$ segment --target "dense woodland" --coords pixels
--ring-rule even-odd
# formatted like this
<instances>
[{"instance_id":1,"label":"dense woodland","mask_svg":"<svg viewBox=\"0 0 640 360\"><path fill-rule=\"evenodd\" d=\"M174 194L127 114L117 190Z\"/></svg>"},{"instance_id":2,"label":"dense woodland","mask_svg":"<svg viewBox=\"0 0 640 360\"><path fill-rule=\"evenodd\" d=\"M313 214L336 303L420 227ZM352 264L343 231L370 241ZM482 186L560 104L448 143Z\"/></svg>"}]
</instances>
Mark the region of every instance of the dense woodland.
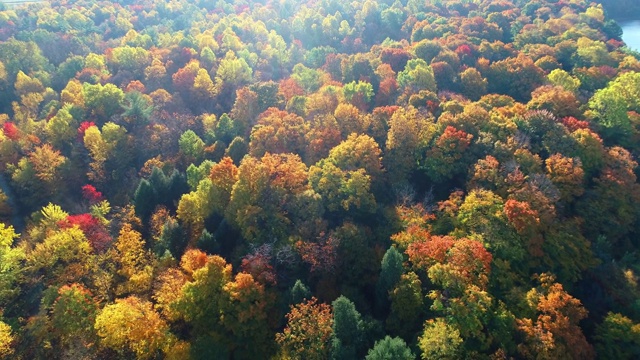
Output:
<instances>
[{"instance_id":1,"label":"dense woodland","mask_svg":"<svg viewBox=\"0 0 640 360\"><path fill-rule=\"evenodd\" d=\"M640 153L640 55L623 46L620 28L600 5L584 0L401 0L362 1L322 0L207 1L203 0L54 1L0 9L0 358L20 359L640 359L640 191L638 161Z\"/></svg>"}]
</instances>

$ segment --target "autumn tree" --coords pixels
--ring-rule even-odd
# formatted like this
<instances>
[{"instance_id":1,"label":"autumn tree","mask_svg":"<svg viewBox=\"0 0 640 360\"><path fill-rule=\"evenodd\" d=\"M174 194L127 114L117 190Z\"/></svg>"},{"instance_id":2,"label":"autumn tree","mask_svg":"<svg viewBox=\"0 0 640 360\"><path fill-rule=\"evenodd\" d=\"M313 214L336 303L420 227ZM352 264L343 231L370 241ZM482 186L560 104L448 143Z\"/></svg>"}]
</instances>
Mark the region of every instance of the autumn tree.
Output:
<instances>
[{"instance_id":1,"label":"autumn tree","mask_svg":"<svg viewBox=\"0 0 640 360\"><path fill-rule=\"evenodd\" d=\"M115 303L107 305L97 314L95 322L95 328L100 339L100 345L114 350L122 356L134 356L141 359L150 359L170 347L174 341L166 323L154 309L151 302L132 296L122 299L117 299Z\"/></svg>"},{"instance_id":2,"label":"autumn tree","mask_svg":"<svg viewBox=\"0 0 640 360\"><path fill-rule=\"evenodd\" d=\"M620 76L613 81L605 88L597 91L589 101L590 116L602 129L603 139L610 143L627 145L630 137L634 132L627 112L631 110L640 110L640 105L637 100L640 95L638 92L638 86L640 79L640 73L630 72Z\"/></svg>"},{"instance_id":3,"label":"autumn tree","mask_svg":"<svg viewBox=\"0 0 640 360\"><path fill-rule=\"evenodd\" d=\"M573 92L577 91L581 84L579 79L571 76L567 71L560 69L555 69L548 74L547 77L551 83L555 86L560 86L566 90Z\"/></svg>"},{"instance_id":4,"label":"autumn tree","mask_svg":"<svg viewBox=\"0 0 640 360\"><path fill-rule=\"evenodd\" d=\"M28 156L35 172L35 176L39 179L45 182L50 183L57 177L59 176L59 168L65 163L66 159L60 152L52 148L48 143L42 146L35 148L33 152Z\"/></svg>"},{"instance_id":5,"label":"autumn tree","mask_svg":"<svg viewBox=\"0 0 640 360\"><path fill-rule=\"evenodd\" d=\"M367 110L374 96L374 91L372 85L369 83L360 81L356 82L355 81L344 85L343 89L343 93L346 100L357 107L361 110Z\"/></svg>"},{"instance_id":6,"label":"autumn tree","mask_svg":"<svg viewBox=\"0 0 640 360\"><path fill-rule=\"evenodd\" d=\"M107 60L109 66L113 69L112 73L116 73L119 71L129 71L134 73L134 75L140 76L143 74L136 74L136 72L141 72L146 67L151 64L151 55L146 49L139 47L134 47L126 45L128 46L123 46L112 49Z\"/></svg>"},{"instance_id":7,"label":"autumn tree","mask_svg":"<svg viewBox=\"0 0 640 360\"><path fill-rule=\"evenodd\" d=\"M254 280L252 275L244 273L238 273L233 281L224 285L223 290L228 298L221 310L221 320L222 324L228 332L231 340L230 349L234 357L243 358L254 358L264 356L272 352L273 346L272 341L273 335L270 328L268 319L269 303L269 298L266 293L263 285Z\"/></svg>"},{"instance_id":8,"label":"autumn tree","mask_svg":"<svg viewBox=\"0 0 640 360\"><path fill-rule=\"evenodd\" d=\"M69 164L65 156L48 144L40 146L35 146L29 154L21 158L16 165L9 164L9 169L12 170L11 178L17 191L22 197L23 201L31 206L41 205L43 198L38 199L35 195L34 192L47 197L55 196L59 191L62 191L62 178L66 175L65 170Z\"/></svg>"},{"instance_id":9,"label":"autumn tree","mask_svg":"<svg viewBox=\"0 0 640 360\"><path fill-rule=\"evenodd\" d=\"M23 275L24 269L22 262L25 258L25 249L14 245L14 241L20 236L16 234L13 226L7 226L0 222L0 259L3 265L0 269L0 306L4 307L10 304L13 299L19 294L19 289L17 286Z\"/></svg>"},{"instance_id":10,"label":"autumn tree","mask_svg":"<svg viewBox=\"0 0 640 360\"><path fill-rule=\"evenodd\" d=\"M93 252L98 253L102 253L111 245L112 239L106 228L108 222L104 217L109 211L109 206L108 202L104 201L94 205L95 215L87 213L66 216L66 218L58 222L58 226L61 228L78 227L86 236Z\"/></svg>"},{"instance_id":11,"label":"autumn tree","mask_svg":"<svg viewBox=\"0 0 640 360\"><path fill-rule=\"evenodd\" d=\"M262 113L258 119L257 125L253 127L250 137L249 152L252 156L261 157L267 152L275 154L280 153L288 153L297 154L304 158L305 154L305 135L309 130L309 126L302 117L283 111L278 110L274 108L270 108L266 112Z\"/></svg>"},{"instance_id":12,"label":"autumn tree","mask_svg":"<svg viewBox=\"0 0 640 360\"><path fill-rule=\"evenodd\" d=\"M461 92L470 99L476 101L485 94L486 94L488 82L477 69L473 68L468 68L460 74Z\"/></svg>"},{"instance_id":13,"label":"autumn tree","mask_svg":"<svg viewBox=\"0 0 640 360\"><path fill-rule=\"evenodd\" d=\"M419 347L422 352L421 357L423 360L440 359L455 359L460 357L462 353L462 346L463 340L460 336L460 332L454 327L450 325L442 318L436 318L425 323L423 334L419 337Z\"/></svg>"},{"instance_id":14,"label":"autumn tree","mask_svg":"<svg viewBox=\"0 0 640 360\"><path fill-rule=\"evenodd\" d=\"M237 89L251 81L253 77L253 70L244 58L238 56L231 50L226 53L224 57L220 62L213 81L218 98L232 94L231 99L234 97L236 89ZM233 102L232 100L231 103L227 105L227 111L231 109Z\"/></svg>"},{"instance_id":15,"label":"autumn tree","mask_svg":"<svg viewBox=\"0 0 640 360\"><path fill-rule=\"evenodd\" d=\"M15 93L19 100L12 103L14 112L14 118L20 123L27 125L31 125L31 122L37 119L41 104L42 104L45 99L47 91L39 78L27 75L21 71L19 71L16 76L14 87L15 87Z\"/></svg>"},{"instance_id":16,"label":"autumn tree","mask_svg":"<svg viewBox=\"0 0 640 360\"><path fill-rule=\"evenodd\" d=\"M423 59L414 59L409 60L404 70L398 74L397 81L400 89L407 93L416 93L422 90L427 90L435 92L437 90L437 86L433 70Z\"/></svg>"},{"instance_id":17,"label":"autumn tree","mask_svg":"<svg viewBox=\"0 0 640 360\"><path fill-rule=\"evenodd\" d=\"M262 245L249 254L245 256L242 260L241 266L242 272L252 275L255 281L265 286L274 285L277 283L277 275L273 266L272 267L273 259L271 253L271 246L267 245ZM300 291L304 292L301 287L305 286L301 283L298 283Z\"/></svg>"},{"instance_id":18,"label":"autumn tree","mask_svg":"<svg viewBox=\"0 0 640 360\"><path fill-rule=\"evenodd\" d=\"M584 172L579 159L575 160L571 158L566 158L559 154L554 154L546 160L546 170L548 173L551 180L561 193L561 198L565 200L570 200L575 197L582 195L583 191Z\"/></svg>"},{"instance_id":19,"label":"autumn tree","mask_svg":"<svg viewBox=\"0 0 640 360\"><path fill-rule=\"evenodd\" d=\"M196 60L192 60L176 71L174 73L171 77L174 88L181 94L183 98L187 97L195 91L194 87L195 79L199 72L199 70L205 70L200 68L200 63ZM158 75L151 75L154 73L148 73L147 77L152 76L159 76L162 71L162 67L153 71ZM202 72L201 74L201 81L200 85L210 85L208 84L204 84L206 78ZM201 87L200 91L207 91L212 89ZM159 66L158 64L153 67ZM147 71L150 71L148 67ZM208 80L211 80L210 76Z\"/></svg>"},{"instance_id":20,"label":"autumn tree","mask_svg":"<svg viewBox=\"0 0 640 360\"><path fill-rule=\"evenodd\" d=\"M595 180L595 186L586 192L582 200L578 202L576 211L582 218L591 220L584 223L585 234L591 238L600 235L606 236L607 240L615 245L613 249L615 254L622 254L630 245L627 239L627 234L631 231L633 223L637 217L637 212L635 208L635 199L638 195L638 189L637 178L634 172L637 165L628 151L620 147L614 147L605 152L605 167L602 172Z\"/></svg>"},{"instance_id":21,"label":"autumn tree","mask_svg":"<svg viewBox=\"0 0 640 360\"><path fill-rule=\"evenodd\" d=\"M128 139L126 129L112 122L109 122L103 125L101 129L94 125L89 126L84 130L83 139L84 146L89 151L92 161L89 165L91 171L87 174L90 179L99 183L110 179L117 178L128 164L128 158L129 154L127 145Z\"/></svg>"},{"instance_id":22,"label":"autumn tree","mask_svg":"<svg viewBox=\"0 0 640 360\"><path fill-rule=\"evenodd\" d=\"M126 224L121 230L118 238L115 243L116 258L119 266L117 272L122 279L121 283L116 290L116 293L121 294L144 293L150 289L153 275L153 268L149 256L144 249L145 245L143 240L141 234L131 228L130 224Z\"/></svg>"},{"instance_id":23,"label":"autumn tree","mask_svg":"<svg viewBox=\"0 0 640 360\"><path fill-rule=\"evenodd\" d=\"M286 315L287 321L287 325L282 333L276 334L276 341L280 347L282 354L293 359L308 359L317 360L329 358L330 344L333 331L333 318L331 307L325 304L318 304L316 298L311 298L305 302L291 306L290 312Z\"/></svg>"},{"instance_id":24,"label":"autumn tree","mask_svg":"<svg viewBox=\"0 0 640 360\"><path fill-rule=\"evenodd\" d=\"M304 163L315 163L328 155L331 149L338 145L342 140L341 131L336 118L330 114L321 115L315 116L313 120L309 122L309 130L305 135L305 143L306 145Z\"/></svg>"},{"instance_id":25,"label":"autumn tree","mask_svg":"<svg viewBox=\"0 0 640 360\"><path fill-rule=\"evenodd\" d=\"M67 346L76 341L80 340L84 346L91 347L90 342L95 341L94 323L98 309L98 305L91 292L82 285L76 283L69 285L64 285L58 289L58 295L53 304L51 310L51 323L57 336L60 336L62 343Z\"/></svg>"},{"instance_id":26,"label":"autumn tree","mask_svg":"<svg viewBox=\"0 0 640 360\"><path fill-rule=\"evenodd\" d=\"M402 274L398 282L389 293L391 307L391 311L386 321L387 329L392 333L399 336L404 339L410 339L420 327L424 310L424 297L422 291L422 283L414 271L406 274Z\"/></svg>"},{"instance_id":27,"label":"autumn tree","mask_svg":"<svg viewBox=\"0 0 640 360\"><path fill-rule=\"evenodd\" d=\"M421 159L421 167L431 179L437 182L441 182L450 179L466 170L465 158L469 155L465 152L469 147L474 136L451 126L447 126L443 133L435 139L432 147L428 151L425 159Z\"/></svg>"},{"instance_id":28,"label":"autumn tree","mask_svg":"<svg viewBox=\"0 0 640 360\"><path fill-rule=\"evenodd\" d=\"M597 327L596 334L596 347L597 356L604 359L611 359L634 358L640 355L640 327L638 323L621 314L609 312L601 324Z\"/></svg>"},{"instance_id":29,"label":"autumn tree","mask_svg":"<svg viewBox=\"0 0 640 360\"><path fill-rule=\"evenodd\" d=\"M46 284L60 284L79 281L87 273L87 263L90 258L91 247L83 232L77 227L65 228L48 233L42 242L37 243L33 249L26 255L27 267L32 274L42 274L42 281Z\"/></svg>"},{"instance_id":30,"label":"autumn tree","mask_svg":"<svg viewBox=\"0 0 640 360\"><path fill-rule=\"evenodd\" d=\"M362 169L374 179L379 179L383 172L381 160L381 151L378 145L372 137L365 135L350 134L347 139L332 149L326 159L331 162L336 166L343 170L348 171Z\"/></svg>"},{"instance_id":31,"label":"autumn tree","mask_svg":"<svg viewBox=\"0 0 640 360\"><path fill-rule=\"evenodd\" d=\"M238 169L238 180L233 187L229 204L225 213L225 217L239 228L244 238L253 243L262 243L283 240L289 235L295 226L300 225L306 220L317 216L317 208L314 204L319 200L314 192L310 190L307 178L308 170L297 155L287 154L273 154L267 153L260 159L248 156L244 158ZM306 213L299 207L304 204L307 208ZM303 212L293 211L299 209Z\"/></svg>"},{"instance_id":32,"label":"autumn tree","mask_svg":"<svg viewBox=\"0 0 640 360\"><path fill-rule=\"evenodd\" d=\"M574 93L558 86L543 86L538 88L531 93L531 99L527 105L528 108L534 110L547 110L559 117L580 116L580 111L579 109L580 103Z\"/></svg>"},{"instance_id":33,"label":"autumn tree","mask_svg":"<svg viewBox=\"0 0 640 360\"><path fill-rule=\"evenodd\" d=\"M505 201L490 190L472 190L460 205L456 218L458 231L462 230L467 237L482 236L483 243L490 249L494 259L496 275L492 277L502 284L510 284L519 276L526 276L528 263L526 263L527 249L532 256L539 256L541 238L538 213L530 209L529 203L521 203L514 200ZM505 285L506 289L511 285Z\"/></svg>"},{"instance_id":34,"label":"autumn tree","mask_svg":"<svg viewBox=\"0 0 640 360\"><path fill-rule=\"evenodd\" d=\"M417 161L419 157L419 152L422 147L422 142L429 138L435 129L434 122L431 118L426 117L421 114L413 107L396 109L388 123L389 128L385 148L384 164L389 173L390 179L394 182L400 182L407 178L411 173L417 169Z\"/></svg>"},{"instance_id":35,"label":"autumn tree","mask_svg":"<svg viewBox=\"0 0 640 360\"><path fill-rule=\"evenodd\" d=\"M193 100L200 101L204 103L209 102L212 100L219 90L216 87L207 70L200 68L194 78L193 83L193 88L191 89L191 93L194 98Z\"/></svg>"},{"instance_id":36,"label":"autumn tree","mask_svg":"<svg viewBox=\"0 0 640 360\"><path fill-rule=\"evenodd\" d=\"M122 112L122 103L124 99L124 92L113 84L108 84L104 85L98 84L94 85L86 83L83 84L83 96L86 108L89 109L96 119L103 123L109 120L112 116Z\"/></svg>"},{"instance_id":37,"label":"autumn tree","mask_svg":"<svg viewBox=\"0 0 640 360\"><path fill-rule=\"evenodd\" d=\"M295 80L297 84L301 87L308 93L312 93L316 91L320 88L321 82L321 73L316 70L308 68L302 64L298 64L293 67L292 72L291 79Z\"/></svg>"},{"instance_id":38,"label":"autumn tree","mask_svg":"<svg viewBox=\"0 0 640 360\"><path fill-rule=\"evenodd\" d=\"M230 200L233 185L237 182L238 169L229 157L225 157L219 163L215 163L210 165L208 174L202 174L203 178L197 183L195 190L189 193L182 195L178 204L177 213L178 218L185 224L186 224L192 238L200 236L204 228L204 223L207 218L214 214L222 215L224 212Z\"/></svg>"},{"instance_id":39,"label":"autumn tree","mask_svg":"<svg viewBox=\"0 0 640 360\"><path fill-rule=\"evenodd\" d=\"M11 327L4 322L0 321L0 357L4 358L14 354L13 344L14 338Z\"/></svg>"},{"instance_id":40,"label":"autumn tree","mask_svg":"<svg viewBox=\"0 0 640 360\"><path fill-rule=\"evenodd\" d=\"M47 135L53 145L58 148L64 148L68 147L69 142L73 140L76 135L77 121L72 114L73 109L71 105L66 105L57 111L56 115L52 117L46 125L45 128Z\"/></svg>"},{"instance_id":41,"label":"autumn tree","mask_svg":"<svg viewBox=\"0 0 640 360\"><path fill-rule=\"evenodd\" d=\"M227 126L228 129L221 140L229 143L231 139L227 139L233 134L228 130L232 130L238 135L243 136L248 133L255 124L258 115L268 109L262 107L272 104L264 104L269 102L269 100L260 98L259 94L247 87L242 87L236 91L236 97L235 102L228 116L233 122L233 128ZM225 128L218 124L218 125L221 130ZM219 131L216 135L220 136Z\"/></svg>"},{"instance_id":42,"label":"autumn tree","mask_svg":"<svg viewBox=\"0 0 640 360\"><path fill-rule=\"evenodd\" d=\"M527 295L527 300L533 318L517 319L518 330L522 332L526 338L525 342L518 347L520 354L527 358L536 358L540 357L555 358L592 359L595 355L592 347L587 341L578 323L587 316L587 312L582 305L580 301L567 293L561 284L554 282L554 277L549 274L542 274L539 279L540 287L532 289Z\"/></svg>"},{"instance_id":43,"label":"autumn tree","mask_svg":"<svg viewBox=\"0 0 640 360\"><path fill-rule=\"evenodd\" d=\"M362 169L347 171L342 170L329 161L321 161L316 165L311 167L309 173L309 180L311 187L321 196L326 207L330 212L337 213L342 211L355 213L360 212L366 213L375 210L376 203L374 198L370 191L371 183L371 177Z\"/></svg>"},{"instance_id":44,"label":"autumn tree","mask_svg":"<svg viewBox=\"0 0 640 360\"><path fill-rule=\"evenodd\" d=\"M486 74L489 86L488 91L509 95L520 101L525 101L529 99L531 92L543 83L544 77L543 71L533 63L532 59L524 55L518 55L518 56L495 62L490 65L490 69Z\"/></svg>"},{"instance_id":45,"label":"autumn tree","mask_svg":"<svg viewBox=\"0 0 640 360\"><path fill-rule=\"evenodd\" d=\"M487 336L494 305L491 297L486 291L491 268L492 256L480 242L463 238L456 240L450 237L434 236L425 241L412 243L407 250L410 260L417 270L426 271L431 282L444 290L432 290L429 295L432 301L431 309L444 315L449 323L457 329L463 338L472 338L479 342L481 348L488 348L496 338L492 336Z\"/></svg>"},{"instance_id":46,"label":"autumn tree","mask_svg":"<svg viewBox=\"0 0 640 360\"><path fill-rule=\"evenodd\" d=\"M218 256L208 256L200 250L187 250L180 261L181 271L170 270L163 278L166 282L162 284L154 296L161 301L163 311L174 321L180 320L189 324L192 341L191 346L191 353L198 351L204 352L193 356L226 356L238 346L247 351L243 344L233 345L235 333L240 340L246 334L242 329L253 326L259 330L264 324L262 320L252 324L246 322L245 315L250 314L259 315L263 303L259 301L255 303L255 290L259 291L246 275L242 281L249 281L246 288L232 282L232 268L225 260ZM248 303L243 303L245 294L249 297ZM234 303L238 305L238 309L231 309ZM231 317L225 321L226 312Z\"/></svg>"},{"instance_id":47,"label":"autumn tree","mask_svg":"<svg viewBox=\"0 0 640 360\"><path fill-rule=\"evenodd\" d=\"M80 108L84 108L85 103L84 98L83 84L76 79L70 79L63 90L60 92L61 102L65 105L72 105Z\"/></svg>"}]
</instances>

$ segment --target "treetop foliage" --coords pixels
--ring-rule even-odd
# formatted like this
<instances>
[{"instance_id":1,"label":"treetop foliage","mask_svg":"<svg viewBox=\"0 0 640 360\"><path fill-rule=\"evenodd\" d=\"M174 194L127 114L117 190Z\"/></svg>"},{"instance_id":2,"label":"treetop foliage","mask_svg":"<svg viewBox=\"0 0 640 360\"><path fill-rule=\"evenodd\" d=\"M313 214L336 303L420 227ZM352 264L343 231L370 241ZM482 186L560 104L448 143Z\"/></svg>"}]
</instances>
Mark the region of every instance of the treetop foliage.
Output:
<instances>
[{"instance_id":1,"label":"treetop foliage","mask_svg":"<svg viewBox=\"0 0 640 360\"><path fill-rule=\"evenodd\" d=\"M640 359L640 297L639 284L640 186L637 178L640 149L640 53L626 47L614 17L637 6L628 1L475 0L403 1L159 1L54 0L0 8L0 358L41 359L425 359L496 358L548 359Z\"/></svg>"}]
</instances>

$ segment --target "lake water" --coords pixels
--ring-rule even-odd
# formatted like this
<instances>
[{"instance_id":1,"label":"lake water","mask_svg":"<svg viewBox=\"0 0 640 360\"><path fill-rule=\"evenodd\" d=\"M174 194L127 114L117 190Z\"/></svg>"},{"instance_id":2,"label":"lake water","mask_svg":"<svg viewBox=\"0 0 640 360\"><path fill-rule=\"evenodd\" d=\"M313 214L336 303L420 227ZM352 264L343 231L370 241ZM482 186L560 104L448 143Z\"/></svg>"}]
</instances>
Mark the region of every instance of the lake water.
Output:
<instances>
[{"instance_id":1,"label":"lake water","mask_svg":"<svg viewBox=\"0 0 640 360\"><path fill-rule=\"evenodd\" d=\"M637 51L640 51L640 20L634 20L630 21L620 21L618 22L623 31L622 39L627 45L630 48Z\"/></svg>"}]
</instances>

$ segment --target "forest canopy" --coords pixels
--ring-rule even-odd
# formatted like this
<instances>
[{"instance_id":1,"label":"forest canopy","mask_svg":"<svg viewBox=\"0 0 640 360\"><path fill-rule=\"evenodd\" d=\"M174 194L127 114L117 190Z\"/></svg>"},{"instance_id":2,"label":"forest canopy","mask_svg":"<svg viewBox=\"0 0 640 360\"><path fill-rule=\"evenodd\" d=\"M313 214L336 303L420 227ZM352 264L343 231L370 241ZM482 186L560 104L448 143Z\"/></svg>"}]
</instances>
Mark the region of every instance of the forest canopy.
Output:
<instances>
[{"instance_id":1,"label":"forest canopy","mask_svg":"<svg viewBox=\"0 0 640 360\"><path fill-rule=\"evenodd\" d=\"M616 18L624 2L575 0L301 1L159 1L51 1L0 6L0 359L45 359L634 359L640 358L640 191L638 161L640 153L640 54L625 46Z\"/></svg>"}]
</instances>

